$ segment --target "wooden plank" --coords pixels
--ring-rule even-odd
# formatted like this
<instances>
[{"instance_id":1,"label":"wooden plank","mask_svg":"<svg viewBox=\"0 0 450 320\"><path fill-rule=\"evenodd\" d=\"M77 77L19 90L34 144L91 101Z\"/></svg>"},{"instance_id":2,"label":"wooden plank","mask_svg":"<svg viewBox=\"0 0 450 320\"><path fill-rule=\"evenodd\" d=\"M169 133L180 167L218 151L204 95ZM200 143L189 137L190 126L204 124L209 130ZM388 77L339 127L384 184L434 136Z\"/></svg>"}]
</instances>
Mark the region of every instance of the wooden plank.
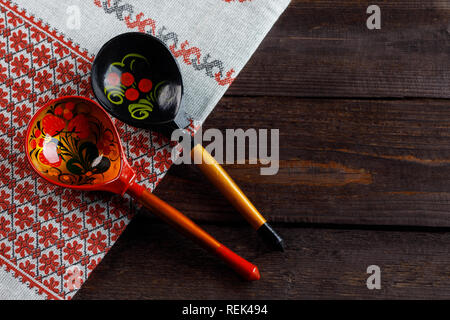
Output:
<instances>
[{"instance_id":1,"label":"wooden plank","mask_svg":"<svg viewBox=\"0 0 450 320\"><path fill-rule=\"evenodd\" d=\"M366 9L373 1L293 0L290 5L228 91L227 95L265 95L310 97L450 97L450 29L448 23L450 19L450 2L446 0L429 1L415 0L386 0L377 2L381 9L382 19L382 30L368 30L366 26Z\"/></svg>"},{"instance_id":2,"label":"wooden plank","mask_svg":"<svg viewBox=\"0 0 450 320\"><path fill-rule=\"evenodd\" d=\"M261 271L262 280L251 283L243 281L220 262L201 249L191 244L164 224L155 223L145 217L136 217L118 241L81 289L74 299L293 299L357 298L374 299L390 299L405 298L409 299L450 298L450 279L448 269L450 262L450 233L323 229L297 228L279 228L289 246L285 253L268 251L246 226L238 227L204 225L206 229L231 248L257 265ZM367 267L374 264L381 268L381 290L367 290Z\"/></svg>"},{"instance_id":3,"label":"wooden plank","mask_svg":"<svg viewBox=\"0 0 450 320\"><path fill-rule=\"evenodd\" d=\"M226 169L262 213L271 220L281 222L427 226L440 227L450 227L450 109L448 100L352 100L273 98L241 98L225 97L206 123L204 128L219 128L222 132L227 128L280 128L280 169L276 176L260 176L260 165L225 165ZM173 166L155 193L193 218L203 221L244 221L194 165Z\"/></svg>"}]
</instances>

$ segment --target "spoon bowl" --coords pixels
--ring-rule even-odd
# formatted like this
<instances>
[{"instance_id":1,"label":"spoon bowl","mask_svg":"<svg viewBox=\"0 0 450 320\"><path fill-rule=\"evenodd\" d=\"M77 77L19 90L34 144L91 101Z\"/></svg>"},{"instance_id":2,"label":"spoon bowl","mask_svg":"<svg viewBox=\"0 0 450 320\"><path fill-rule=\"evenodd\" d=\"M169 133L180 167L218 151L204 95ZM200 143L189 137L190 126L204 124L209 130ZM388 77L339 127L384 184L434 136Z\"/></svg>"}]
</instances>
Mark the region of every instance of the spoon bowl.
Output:
<instances>
[{"instance_id":1,"label":"spoon bowl","mask_svg":"<svg viewBox=\"0 0 450 320\"><path fill-rule=\"evenodd\" d=\"M174 120L179 111L183 92L182 78L176 61L160 40L145 33L132 32L119 35L106 43L97 54L92 69L92 85L94 93L102 106L115 117L133 126L143 128L159 128Z\"/></svg>"},{"instance_id":2,"label":"spoon bowl","mask_svg":"<svg viewBox=\"0 0 450 320\"><path fill-rule=\"evenodd\" d=\"M30 122L26 135L26 149L27 157L33 168L39 175L48 181L59 186L82 190L103 190L123 194L125 190L125 185L129 184L133 176L132 171L125 159L122 146L116 129L108 114L95 102L87 98L72 96L68 96L51 101L43 107L35 114Z\"/></svg>"}]
</instances>

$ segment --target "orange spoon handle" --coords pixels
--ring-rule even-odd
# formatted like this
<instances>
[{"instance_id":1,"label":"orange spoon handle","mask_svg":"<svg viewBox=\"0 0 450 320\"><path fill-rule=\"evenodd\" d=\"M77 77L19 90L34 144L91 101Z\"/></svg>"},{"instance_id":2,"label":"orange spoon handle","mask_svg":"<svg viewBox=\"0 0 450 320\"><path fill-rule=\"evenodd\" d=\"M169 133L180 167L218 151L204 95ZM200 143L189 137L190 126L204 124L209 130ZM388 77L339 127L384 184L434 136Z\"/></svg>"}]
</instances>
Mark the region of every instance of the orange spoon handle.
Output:
<instances>
[{"instance_id":1,"label":"orange spoon handle","mask_svg":"<svg viewBox=\"0 0 450 320\"><path fill-rule=\"evenodd\" d=\"M193 147L191 153L191 157L195 160L202 160L197 165L203 173L214 185L228 200L266 241L279 250L284 251L284 242L280 235L275 231L238 186L223 168L208 151L204 149L202 145L198 144Z\"/></svg>"},{"instance_id":2,"label":"orange spoon handle","mask_svg":"<svg viewBox=\"0 0 450 320\"><path fill-rule=\"evenodd\" d=\"M223 245L215 239L191 220L179 211L154 195L152 193L138 185L132 184L127 192L153 213L202 246L209 251L215 254L239 274L247 280L257 280L261 277L258 268Z\"/></svg>"}]
</instances>

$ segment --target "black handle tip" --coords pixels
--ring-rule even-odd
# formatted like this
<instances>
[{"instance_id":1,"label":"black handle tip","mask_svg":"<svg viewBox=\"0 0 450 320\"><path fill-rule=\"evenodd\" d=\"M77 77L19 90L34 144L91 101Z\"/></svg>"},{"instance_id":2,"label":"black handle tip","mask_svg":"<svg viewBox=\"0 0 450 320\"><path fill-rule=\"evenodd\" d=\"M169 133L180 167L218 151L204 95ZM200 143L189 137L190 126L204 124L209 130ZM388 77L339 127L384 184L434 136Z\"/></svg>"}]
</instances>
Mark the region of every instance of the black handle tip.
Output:
<instances>
[{"instance_id":1,"label":"black handle tip","mask_svg":"<svg viewBox=\"0 0 450 320\"><path fill-rule=\"evenodd\" d=\"M278 234L271 226L268 222L266 222L258 228L257 232L264 240L267 243L272 247L278 250L283 252L285 249L285 245L284 241Z\"/></svg>"}]
</instances>

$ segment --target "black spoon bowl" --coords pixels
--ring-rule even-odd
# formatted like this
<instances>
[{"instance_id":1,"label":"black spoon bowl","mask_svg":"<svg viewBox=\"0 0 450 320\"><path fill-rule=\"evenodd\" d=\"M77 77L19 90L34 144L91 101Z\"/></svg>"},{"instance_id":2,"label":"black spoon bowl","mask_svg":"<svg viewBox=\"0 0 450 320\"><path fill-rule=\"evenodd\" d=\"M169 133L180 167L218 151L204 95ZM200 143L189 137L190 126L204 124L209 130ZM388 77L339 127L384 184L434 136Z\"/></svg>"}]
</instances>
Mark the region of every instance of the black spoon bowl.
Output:
<instances>
[{"instance_id":1,"label":"black spoon bowl","mask_svg":"<svg viewBox=\"0 0 450 320\"><path fill-rule=\"evenodd\" d=\"M174 129L184 129L187 119L185 112L182 117L176 117L184 111L181 103L183 92L183 84L180 70L176 60L164 43L149 34L132 32L119 35L107 42L99 51L93 63L91 80L94 94L106 111L123 122L133 126L159 132L170 138ZM203 159L207 158L212 164L203 163L198 165L201 170L258 232L263 238L280 250L284 250L284 243L282 239L272 228L225 171L201 145L194 145L191 154L199 152Z\"/></svg>"},{"instance_id":2,"label":"black spoon bowl","mask_svg":"<svg viewBox=\"0 0 450 320\"><path fill-rule=\"evenodd\" d=\"M178 64L171 53L159 39L144 33L126 33L113 38L104 45L97 55L93 64L91 77L93 92L100 103L111 115L132 126L166 132L167 125L173 122L180 108L183 91L182 79Z\"/></svg>"}]
</instances>

